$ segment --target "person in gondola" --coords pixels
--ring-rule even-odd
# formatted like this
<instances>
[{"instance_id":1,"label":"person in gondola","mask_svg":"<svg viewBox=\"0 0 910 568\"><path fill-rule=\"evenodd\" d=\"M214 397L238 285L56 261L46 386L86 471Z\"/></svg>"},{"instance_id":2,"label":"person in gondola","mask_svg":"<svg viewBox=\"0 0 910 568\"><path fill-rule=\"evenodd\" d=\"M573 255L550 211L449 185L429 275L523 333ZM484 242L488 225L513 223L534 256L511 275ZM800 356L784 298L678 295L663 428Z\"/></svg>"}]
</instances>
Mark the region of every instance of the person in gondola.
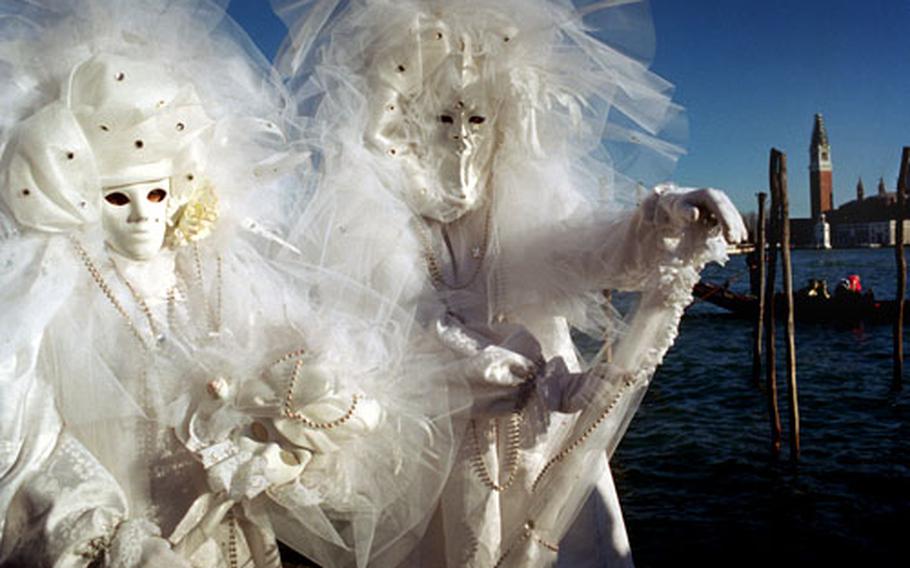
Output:
<instances>
[{"instance_id":1,"label":"person in gondola","mask_svg":"<svg viewBox=\"0 0 910 568\"><path fill-rule=\"evenodd\" d=\"M808 280L807 286L798 291L798 297L805 298L828 300L831 296L827 288L827 282L823 279L817 279L813 278Z\"/></svg>"},{"instance_id":2,"label":"person in gondola","mask_svg":"<svg viewBox=\"0 0 910 568\"><path fill-rule=\"evenodd\" d=\"M835 291L835 297L842 299L846 298L857 299L862 295L862 285L859 275L851 274L839 281Z\"/></svg>"}]
</instances>

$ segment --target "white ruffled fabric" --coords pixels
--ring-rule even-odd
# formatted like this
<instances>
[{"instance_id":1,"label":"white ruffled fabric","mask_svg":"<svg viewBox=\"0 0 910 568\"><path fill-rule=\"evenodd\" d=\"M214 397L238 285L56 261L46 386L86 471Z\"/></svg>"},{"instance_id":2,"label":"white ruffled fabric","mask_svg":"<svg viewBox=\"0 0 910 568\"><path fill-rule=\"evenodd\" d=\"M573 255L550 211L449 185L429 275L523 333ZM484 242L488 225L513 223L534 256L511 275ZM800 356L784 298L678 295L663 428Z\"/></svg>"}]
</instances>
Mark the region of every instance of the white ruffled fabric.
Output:
<instances>
[{"instance_id":1,"label":"white ruffled fabric","mask_svg":"<svg viewBox=\"0 0 910 568\"><path fill-rule=\"evenodd\" d=\"M43 0L0 4L0 145L5 157L0 217L0 435L0 565L84 566L96 559L110 566L230 566L232 556L264 566L278 566L275 536L324 566L359 566L404 557L421 534L444 483L455 448L450 415L454 399L432 380L440 363L409 351L414 339L413 313L396 304L394 286L384 295L349 278L329 236L306 226L333 209L322 203L316 216L308 201L313 180L299 118L291 113L276 75L219 4L203 1ZM147 65L192 88L210 123L197 164L219 197L220 217L206 238L142 262L119 256L105 246L97 215L100 186L63 187L68 176L49 176L23 195L9 162L21 146L10 142L23 122L51 105L67 106L66 87L72 69L98 55L137 63L128 79ZM21 207L15 199L46 196L46 188L62 188L50 201L63 207ZM28 144L64 148L46 129ZM292 372L298 361L302 370L289 402ZM48 166L34 171L54 171L54 151L47 151ZM293 415L333 426L310 427Z\"/></svg>"},{"instance_id":2,"label":"white ruffled fabric","mask_svg":"<svg viewBox=\"0 0 910 568\"><path fill-rule=\"evenodd\" d=\"M583 566L608 560L611 565L631 565L631 557L607 461L639 404L654 371L672 343L682 311L691 300L691 287L705 263L725 259L722 234L673 215L688 194L669 186L645 194L637 180L662 181L681 151L676 141L682 125L680 109L670 101L671 85L646 70L651 29L643 2L370 0L273 0L290 33L278 60L301 114L315 116L309 140L325 172L314 202L338 216L316 216L324 234L341 234L325 255L348 258L340 270L375 290L395 289L400 306L416 310L425 328L436 329L444 349L436 356L452 361L449 378L468 380L473 410L463 416L460 452L429 533L408 561L412 565L483 566ZM484 131L496 141L488 164L461 172L466 194L450 193L444 174L427 182L444 163L435 150L444 143L441 114L453 108L451 86L465 84L463 106L484 103L468 134ZM588 518L571 530L583 532L581 550L558 546L593 490L593 506L609 527L594 527ZM575 329L603 338L610 347L589 362L581 358L569 330ZM622 315L604 302L603 290L633 291L641 295L635 307ZM517 428L517 455L506 450L516 403L523 404Z\"/></svg>"}]
</instances>

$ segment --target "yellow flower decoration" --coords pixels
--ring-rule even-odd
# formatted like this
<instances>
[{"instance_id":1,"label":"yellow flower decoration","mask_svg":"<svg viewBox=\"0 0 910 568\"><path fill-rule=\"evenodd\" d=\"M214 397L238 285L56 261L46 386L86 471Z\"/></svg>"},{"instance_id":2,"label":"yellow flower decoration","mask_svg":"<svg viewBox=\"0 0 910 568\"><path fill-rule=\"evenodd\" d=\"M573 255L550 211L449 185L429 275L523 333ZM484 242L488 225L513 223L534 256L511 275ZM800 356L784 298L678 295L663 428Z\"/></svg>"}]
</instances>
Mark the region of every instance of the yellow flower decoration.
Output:
<instances>
[{"instance_id":1,"label":"yellow flower decoration","mask_svg":"<svg viewBox=\"0 0 910 568\"><path fill-rule=\"evenodd\" d=\"M209 235L218 219L218 198L213 185L208 179L197 186L189 199L178 211L174 218L173 227L169 235L168 244L170 248L178 248L203 239Z\"/></svg>"}]
</instances>

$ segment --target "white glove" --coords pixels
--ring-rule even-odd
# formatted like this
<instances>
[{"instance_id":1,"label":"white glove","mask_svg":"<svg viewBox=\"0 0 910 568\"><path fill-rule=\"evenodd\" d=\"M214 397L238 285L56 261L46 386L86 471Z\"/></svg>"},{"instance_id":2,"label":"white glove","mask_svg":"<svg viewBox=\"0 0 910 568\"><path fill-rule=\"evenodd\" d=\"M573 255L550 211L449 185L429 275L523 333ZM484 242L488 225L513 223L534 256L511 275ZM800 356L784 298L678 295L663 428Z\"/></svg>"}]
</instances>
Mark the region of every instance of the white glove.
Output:
<instances>
[{"instance_id":1,"label":"white glove","mask_svg":"<svg viewBox=\"0 0 910 568\"><path fill-rule=\"evenodd\" d=\"M657 194L647 201L644 206L654 208L652 218L657 225L674 228L682 229L689 225L700 222L710 227L720 226L723 235L729 243L734 244L746 241L748 234L740 214L727 195L722 191L715 189L683 189L670 185L661 185L656 188Z\"/></svg>"},{"instance_id":2,"label":"white glove","mask_svg":"<svg viewBox=\"0 0 910 568\"><path fill-rule=\"evenodd\" d=\"M525 401L535 382L537 366L533 361L513 351L499 346L492 345L484 348L480 353L469 359L467 366L468 377L473 401L472 414L476 416L499 416L511 413Z\"/></svg>"},{"instance_id":3,"label":"white glove","mask_svg":"<svg viewBox=\"0 0 910 568\"><path fill-rule=\"evenodd\" d=\"M455 353L463 356L462 373L470 387L474 403L472 413L476 416L496 416L510 413L525 399L534 382L538 369L543 366L540 344L523 326L509 325L500 325L479 330L469 329L448 317L436 321L436 333L440 340Z\"/></svg>"},{"instance_id":4,"label":"white glove","mask_svg":"<svg viewBox=\"0 0 910 568\"><path fill-rule=\"evenodd\" d=\"M475 356L471 364L477 375L483 379L484 383L492 386L511 387L517 387L533 379L536 367L531 360L511 350L494 345L490 345L481 350L479 354Z\"/></svg>"},{"instance_id":5,"label":"white glove","mask_svg":"<svg viewBox=\"0 0 910 568\"><path fill-rule=\"evenodd\" d=\"M495 335L493 328L485 330L491 337L486 337L449 320L436 320L436 334L443 343L455 352L465 357L467 364L465 369L466 377L473 385L479 383L494 387L513 387L518 386L532 379L536 368L535 363L522 352L538 359L542 358L539 344L528 331L519 326L508 326L508 332L501 337Z\"/></svg>"}]
</instances>

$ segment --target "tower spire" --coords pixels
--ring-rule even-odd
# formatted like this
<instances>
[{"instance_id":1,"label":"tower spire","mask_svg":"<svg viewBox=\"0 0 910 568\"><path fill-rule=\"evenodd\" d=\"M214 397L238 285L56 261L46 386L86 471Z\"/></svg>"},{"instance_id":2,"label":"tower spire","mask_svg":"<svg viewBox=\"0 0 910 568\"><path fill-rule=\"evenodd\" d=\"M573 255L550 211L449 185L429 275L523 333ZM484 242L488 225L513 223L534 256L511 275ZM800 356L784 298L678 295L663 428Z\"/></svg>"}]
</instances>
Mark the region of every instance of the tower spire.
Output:
<instances>
[{"instance_id":1,"label":"tower spire","mask_svg":"<svg viewBox=\"0 0 910 568\"><path fill-rule=\"evenodd\" d=\"M863 201L865 192L864 185L861 176L860 176L857 183L856 188L856 197L857 201Z\"/></svg>"},{"instance_id":2,"label":"tower spire","mask_svg":"<svg viewBox=\"0 0 910 568\"><path fill-rule=\"evenodd\" d=\"M827 146L829 145L827 132L825 126L822 114L817 112L814 116L814 124L810 148L810 150L820 146Z\"/></svg>"}]
</instances>

